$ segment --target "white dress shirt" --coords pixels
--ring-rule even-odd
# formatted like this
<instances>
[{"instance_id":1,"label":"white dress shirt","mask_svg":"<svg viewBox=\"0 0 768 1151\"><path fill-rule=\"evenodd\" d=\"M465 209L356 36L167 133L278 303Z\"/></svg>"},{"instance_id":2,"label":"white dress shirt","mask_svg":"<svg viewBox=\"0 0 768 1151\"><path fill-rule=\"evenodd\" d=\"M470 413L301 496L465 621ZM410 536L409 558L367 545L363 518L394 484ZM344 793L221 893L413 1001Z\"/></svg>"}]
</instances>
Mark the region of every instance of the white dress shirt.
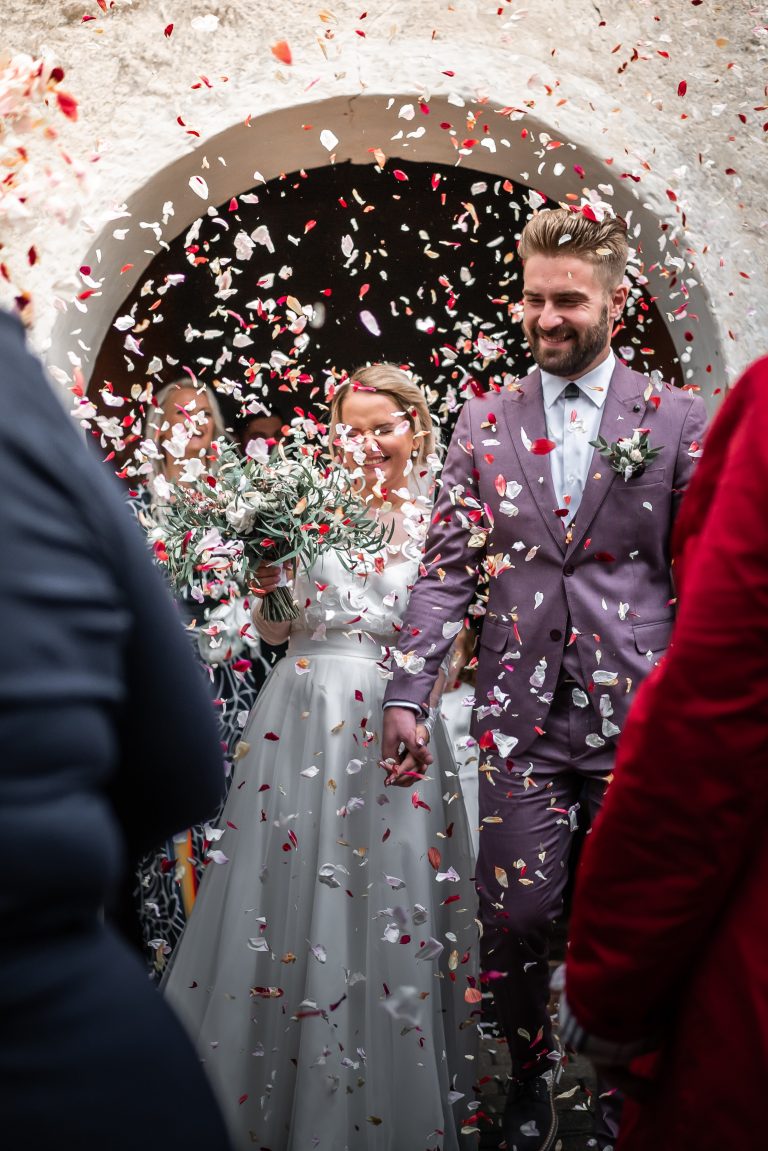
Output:
<instances>
[{"instance_id":1,"label":"white dress shirt","mask_svg":"<svg viewBox=\"0 0 768 1151\"><path fill-rule=\"evenodd\" d=\"M542 369L541 374L547 436L556 445L549 455L553 485L559 508L568 508L567 522L573 519L579 507L586 482L593 449L589 443L598 436L603 406L615 365L615 357L610 351L608 357L591 371L575 381L570 381L565 377L554 376ZM562 393L569 382L574 382L580 391L577 398L566 400Z\"/></svg>"}]
</instances>

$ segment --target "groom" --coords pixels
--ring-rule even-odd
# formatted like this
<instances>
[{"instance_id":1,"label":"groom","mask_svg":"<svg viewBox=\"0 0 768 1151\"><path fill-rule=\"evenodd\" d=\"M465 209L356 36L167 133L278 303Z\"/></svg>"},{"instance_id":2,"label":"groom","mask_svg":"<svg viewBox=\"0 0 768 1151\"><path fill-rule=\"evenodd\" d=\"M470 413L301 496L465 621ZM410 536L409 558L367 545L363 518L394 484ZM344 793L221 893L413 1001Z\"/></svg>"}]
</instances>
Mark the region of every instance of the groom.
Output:
<instances>
[{"instance_id":1,"label":"groom","mask_svg":"<svg viewBox=\"0 0 768 1151\"><path fill-rule=\"evenodd\" d=\"M489 597L480 640L473 732L480 749L480 846L477 875L483 933L482 961L512 1057L512 1078L503 1125L509 1151L545 1151L554 1145L557 1125L553 1099L557 1049L547 1008L549 996L548 944L553 922L561 911L573 829L584 806L592 819L602 804L617 741L635 690L667 647L674 614L668 547L675 514L691 475L705 423L705 406L696 395L655 383L618 362L610 349L611 333L627 301L624 277L628 254L625 223L616 217L597 221L578 211L560 209L537 213L522 232L524 330L538 368L513 386L469 401L462 410L447 456L421 575L413 590L400 637L397 665L386 695L382 755L395 761L403 744L408 762L427 766L430 754L416 740L416 722L483 573L489 578ZM590 446L599 436L610 445L638 430L646 429L627 461ZM598 1144L611 1147L616 1125L608 1113L598 1123Z\"/></svg>"}]
</instances>

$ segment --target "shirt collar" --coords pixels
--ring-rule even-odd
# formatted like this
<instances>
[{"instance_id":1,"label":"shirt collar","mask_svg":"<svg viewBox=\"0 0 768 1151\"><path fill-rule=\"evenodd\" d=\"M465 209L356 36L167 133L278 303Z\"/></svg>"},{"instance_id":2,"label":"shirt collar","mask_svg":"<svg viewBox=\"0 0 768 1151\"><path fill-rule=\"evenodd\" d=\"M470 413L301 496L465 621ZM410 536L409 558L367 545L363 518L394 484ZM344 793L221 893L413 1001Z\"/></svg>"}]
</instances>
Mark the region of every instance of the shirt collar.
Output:
<instances>
[{"instance_id":1,"label":"shirt collar","mask_svg":"<svg viewBox=\"0 0 768 1151\"><path fill-rule=\"evenodd\" d=\"M599 408L603 406L616 362L613 352L609 350L609 355L596 367L575 381L582 394L587 397ZM541 374L544 403L547 408L551 408L561 394L564 387L568 381L565 377L555 376L542 369Z\"/></svg>"}]
</instances>

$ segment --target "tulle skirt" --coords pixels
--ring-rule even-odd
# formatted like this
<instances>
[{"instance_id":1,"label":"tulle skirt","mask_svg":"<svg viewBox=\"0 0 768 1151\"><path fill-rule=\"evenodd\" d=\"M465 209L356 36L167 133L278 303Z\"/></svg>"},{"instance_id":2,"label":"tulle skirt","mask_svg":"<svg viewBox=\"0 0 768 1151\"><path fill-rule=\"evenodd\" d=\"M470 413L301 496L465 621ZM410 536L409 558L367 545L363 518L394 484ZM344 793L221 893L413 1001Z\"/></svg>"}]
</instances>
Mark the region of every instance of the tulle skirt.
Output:
<instances>
[{"instance_id":1,"label":"tulle skirt","mask_svg":"<svg viewBox=\"0 0 768 1151\"><path fill-rule=\"evenodd\" d=\"M165 992L196 1043L239 1147L323 1151L451 1151L472 1145L472 1094L479 1013L475 905L467 821L454 759L442 724L433 735L435 761L426 779L410 789L384 786L379 738L385 682L380 645L333 634L324 644L293 636L287 656L271 674L246 726L232 785L193 913L166 979Z\"/></svg>"}]
</instances>

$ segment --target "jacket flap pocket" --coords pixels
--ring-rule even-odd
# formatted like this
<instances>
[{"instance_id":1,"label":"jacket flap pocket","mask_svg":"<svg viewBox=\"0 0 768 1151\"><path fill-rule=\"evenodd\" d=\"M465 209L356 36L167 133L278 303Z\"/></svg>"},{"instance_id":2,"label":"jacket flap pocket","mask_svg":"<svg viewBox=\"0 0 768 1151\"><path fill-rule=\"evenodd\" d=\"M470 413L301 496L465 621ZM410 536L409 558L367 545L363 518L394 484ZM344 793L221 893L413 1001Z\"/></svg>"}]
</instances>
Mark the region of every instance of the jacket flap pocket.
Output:
<instances>
[{"instance_id":1,"label":"jacket flap pocket","mask_svg":"<svg viewBox=\"0 0 768 1151\"><path fill-rule=\"evenodd\" d=\"M648 652L659 653L664 651L668 646L673 624L673 619L635 624L633 628L636 648L642 654Z\"/></svg>"},{"instance_id":2,"label":"jacket flap pocket","mask_svg":"<svg viewBox=\"0 0 768 1151\"><path fill-rule=\"evenodd\" d=\"M666 467L661 466L654 468L649 468L625 481L620 477L621 482L619 490L630 491L635 489L654 486L662 482L665 478Z\"/></svg>"},{"instance_id":3,"label":"jacket flap pocket","mask_svg":"<svg viewBox=\"0 0 768 1151\"><path fill-rule=\"evenodd\" d=\"M509 627L486 618L483 622L480 639L480 646L489 650L501 652L511 645L518 646Z\"/></svg>"}]
</instances>

